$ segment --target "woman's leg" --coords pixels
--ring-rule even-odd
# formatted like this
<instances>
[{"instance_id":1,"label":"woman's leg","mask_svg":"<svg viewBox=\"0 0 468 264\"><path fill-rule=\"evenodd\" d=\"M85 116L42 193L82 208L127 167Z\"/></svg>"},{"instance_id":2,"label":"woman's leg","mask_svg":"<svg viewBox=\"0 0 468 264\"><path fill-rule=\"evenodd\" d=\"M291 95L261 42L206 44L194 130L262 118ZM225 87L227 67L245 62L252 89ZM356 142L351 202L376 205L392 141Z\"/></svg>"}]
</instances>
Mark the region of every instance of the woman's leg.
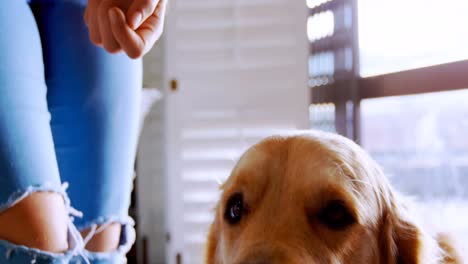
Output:
<instances>
[{"instance_id":1,"label":"woman's leg","mask_svg":"<svg viewBox=\"0 0 468 264\"><path fill-rule=\"evenodd\" d=\"M63 253L68 250L68 227L69 223L65 192L61 186L49 121L50 117L46 101L46 88L40 39L34 18L26 1L3 1L0 10L0 174L0 263L51 263L67 261L71 256L71 252Z\"/></svg>"},{"instance_id":2,"label":"woman's leg","mask_svg":"<svg viewBox=\"0 0 468 264\"><path fill-rule=\"evenodd\" d=\"M134 158L136 150L139 119L139 107L141 88L141 61L128 59L124 54L112 55L93 45L89 42L88 32L83 20L84 6L71 1L65 1L51 5L33 5L33 11L37 19L44 47L44 53L46 80L49 91L47 96L52 117L51 123L60 172L62 180L70 182L69 194L74 206L84 213L84 218L74 220L76 225L85 235L91 232L95 236L87 243L88 255L93 263L116 263L117 259L122 259L132 242L134 234L132 221L128 215L128 211L132 187ZM98 254L93 251L102 252Z\"/></svg>"}]
</instances>

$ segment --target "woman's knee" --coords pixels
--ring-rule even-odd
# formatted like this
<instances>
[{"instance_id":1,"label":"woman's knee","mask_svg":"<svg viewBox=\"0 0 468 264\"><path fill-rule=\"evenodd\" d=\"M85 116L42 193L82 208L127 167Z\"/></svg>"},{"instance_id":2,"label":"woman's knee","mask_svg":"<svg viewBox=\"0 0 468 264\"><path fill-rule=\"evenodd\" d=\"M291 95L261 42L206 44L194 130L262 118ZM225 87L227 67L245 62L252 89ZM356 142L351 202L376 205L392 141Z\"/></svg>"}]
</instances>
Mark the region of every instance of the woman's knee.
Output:
<instances>
[{"instance_id":1,"label":"woman's knee","mask_svg":"<svg viewBox=\"0 0 468 264\"><path fill-rule=\"evenodd\" d=\"M51 252L65 252L68 248L68 213L62 196L58 193L44 192L36 192L23 199L12 207L0 213L0 239L6 240L12 243Z\"/></svg>"},{"instance_id":2,"label":"woman's knee","mask_svg":"<svg viewBox=\"0 0 468 264\"><path fill-rule=\"evenodd\" d=\"M88 250L92 252L108 252L116 250L118 248L120 241L121 231L122 227L120 223L113 223L108 225L104 228L98 226L96 230L98 230L90 239L87 243L85 247ZM91 231L91 228L88 228L80 232L85 239Z\"/></svg>"}]
</instances>

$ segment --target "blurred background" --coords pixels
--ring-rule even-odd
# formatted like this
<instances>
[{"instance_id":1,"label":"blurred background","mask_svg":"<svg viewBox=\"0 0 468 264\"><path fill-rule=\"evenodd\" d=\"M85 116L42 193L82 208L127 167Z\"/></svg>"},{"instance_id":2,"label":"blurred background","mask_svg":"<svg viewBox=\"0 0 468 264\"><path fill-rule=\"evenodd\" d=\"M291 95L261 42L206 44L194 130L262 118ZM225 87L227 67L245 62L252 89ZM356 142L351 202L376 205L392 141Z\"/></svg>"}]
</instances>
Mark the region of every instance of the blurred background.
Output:
<instances>
[{"instance_id":1,"label":"blurred background","mask_svg":"<svg viewBox=\"0 0 468 264\"><path fill-rule=\"evenodd\" d=\"M219 196L218 184L226 179L237 158L250 145L271 134L313 128L342 134L358 142L381 164L386 174L400 191L415 198L425 219L433 226L452 231L468 245L468 89L468 29L467 24L468 2L463 0L198 0L169 0L170 4L164 36L145 59L145 104L146 120L143 127L135 169L137 175L131 212L137 223L138 240L129 257L129 263L203 264L204 245L208 226L213 218L213 208ZM151 105L159 91L163 98Z\"/></svg>"}]
</instances>

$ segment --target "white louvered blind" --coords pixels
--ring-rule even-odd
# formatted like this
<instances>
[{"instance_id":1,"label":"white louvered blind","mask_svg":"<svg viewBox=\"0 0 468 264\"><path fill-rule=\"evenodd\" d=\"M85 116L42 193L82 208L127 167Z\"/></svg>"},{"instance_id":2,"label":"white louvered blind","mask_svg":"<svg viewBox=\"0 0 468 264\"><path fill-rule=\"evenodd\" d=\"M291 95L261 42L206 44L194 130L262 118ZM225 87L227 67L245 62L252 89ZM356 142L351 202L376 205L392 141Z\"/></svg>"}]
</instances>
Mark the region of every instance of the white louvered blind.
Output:
<instances>
[{"instance_id":1,"label":"white louvered blind","mask_svg":"<svg viewBox=\"0 0 468 264\"><path fill-rule=\"evenodd\" d=\"M229 174L236 160L247 147L264 137L279 131L307 128L309 99L307 69L308 47L306 31L307 9L304 1L277 0L172 0L166 30L166 49L167 81L177 80L177 90L168 93L166 112L168 198L168 230L170 234L167 254L169 263L202 264L207 230L213 218L213 208L219 196L218 186Z\"/></svg>"}]
</instances>

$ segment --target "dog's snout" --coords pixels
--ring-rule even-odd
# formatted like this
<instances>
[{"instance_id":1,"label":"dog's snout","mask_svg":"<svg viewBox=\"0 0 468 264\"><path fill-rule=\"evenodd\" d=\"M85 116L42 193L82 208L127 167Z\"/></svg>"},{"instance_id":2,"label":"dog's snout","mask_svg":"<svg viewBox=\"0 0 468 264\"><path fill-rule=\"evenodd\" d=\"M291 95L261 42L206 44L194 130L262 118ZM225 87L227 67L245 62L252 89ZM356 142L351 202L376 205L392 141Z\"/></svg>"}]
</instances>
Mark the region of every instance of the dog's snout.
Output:
<instances>
[{"instance_id":1,"label":"dog's snout","mask_svg":"<svg viewBox=\"0 0 468 264\"><path fill-rule=\"evenodd\" d=\"M242 260L236 263L240 264L275 264L288 263L287 259L283 251L277 250L273 250L259 249L257 248L256 250L252 250L250 254L249 254L245 257L241 259Z\"/></svg>"},{"instance_id":2,"label":"dog's snout","mask_svg":"<svg viewBox=\"0 0 468 264\"><path fill-rule=\"evenodd\" d=\"M274 264L279 263L278 261L274 261L270 259L267 259L263 257L259 257L255 258L252 258L246 259L238 263L239 264Z\"/></svg>"},{"instance_id":3,"label":"dog's snout","mask_svg":"<svg viewBox=\"0 0 468 264\"><path fill-rule=\"evenodd\" d=\"M270 264L272 263L266 260L248 260L246 261L245 261L239 264Z\"/></svg>"}]
</instances>

